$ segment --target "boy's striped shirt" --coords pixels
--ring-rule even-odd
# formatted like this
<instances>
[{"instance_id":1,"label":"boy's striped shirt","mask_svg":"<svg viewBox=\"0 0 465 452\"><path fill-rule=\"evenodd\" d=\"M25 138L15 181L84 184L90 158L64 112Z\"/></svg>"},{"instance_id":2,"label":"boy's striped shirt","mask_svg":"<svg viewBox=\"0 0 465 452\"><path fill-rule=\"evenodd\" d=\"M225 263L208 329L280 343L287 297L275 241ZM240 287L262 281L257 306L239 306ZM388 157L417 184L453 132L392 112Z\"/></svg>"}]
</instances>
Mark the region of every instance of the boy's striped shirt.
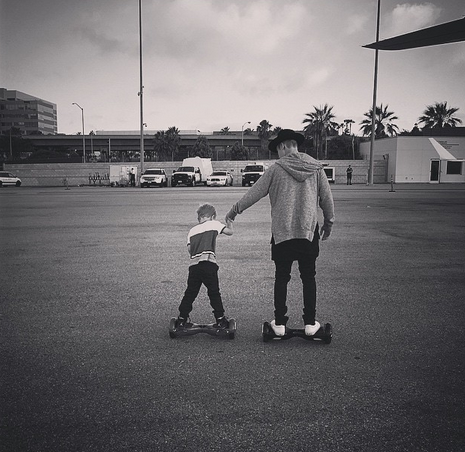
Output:
<instances>
[{"instance_id":1,"label":"boy's striped shirt","mask_svg":"<svg viewBox=\"0 0 465 452\"><path fill-rule=\"evenodd\" d=\"M190 266L194 265L202 261L207 261L217 263L216 258L216 237L224 230L225 226L217 220L208 220L195 226L189 231L187 239L187 244L190 245L190 260L191 258Z\"/></svg>"}]
</instances>

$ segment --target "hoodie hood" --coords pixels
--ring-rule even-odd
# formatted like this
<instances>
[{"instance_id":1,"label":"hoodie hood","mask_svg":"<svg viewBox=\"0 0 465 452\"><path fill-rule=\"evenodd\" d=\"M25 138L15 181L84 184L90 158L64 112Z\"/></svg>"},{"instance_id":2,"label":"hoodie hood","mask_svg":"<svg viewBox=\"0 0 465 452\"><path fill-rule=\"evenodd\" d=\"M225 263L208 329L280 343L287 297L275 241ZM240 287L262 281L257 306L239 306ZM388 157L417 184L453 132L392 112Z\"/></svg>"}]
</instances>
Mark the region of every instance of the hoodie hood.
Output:
<instances>
[{"instance_id":1,"label":"hoodie hood","mask_svg":"<svg viewBox=\"0 0 465 452\"><path fill-rule=\"evenodd\" d=\"M299 152L294 152L279 159L276 164L280 166L296 180L300 182L305 180L310 177L323 168L323 165L313 158L307 154Z\"/></svg>"}]
</instances>

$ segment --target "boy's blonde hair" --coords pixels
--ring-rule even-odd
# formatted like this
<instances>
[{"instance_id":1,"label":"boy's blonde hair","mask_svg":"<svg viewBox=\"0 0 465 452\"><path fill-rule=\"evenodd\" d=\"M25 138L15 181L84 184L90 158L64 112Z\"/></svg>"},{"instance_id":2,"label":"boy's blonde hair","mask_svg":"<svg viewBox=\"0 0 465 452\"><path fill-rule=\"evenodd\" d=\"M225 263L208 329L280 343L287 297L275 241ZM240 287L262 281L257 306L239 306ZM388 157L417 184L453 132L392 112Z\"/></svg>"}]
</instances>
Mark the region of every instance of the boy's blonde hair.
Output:
<instances>
[{"instance_id":1,"label":"boy's blonde hair","mask_svg":"<svg viewBox=\"0 0 465 452\"><path fill-rule=\"evenodd\" d=\"M199 206L197 210L198 219L202 218L203 217L212 217L216 216L216 210L214 206L210 204L206 203L204 204Z\"/></svg>"}]
</instances>

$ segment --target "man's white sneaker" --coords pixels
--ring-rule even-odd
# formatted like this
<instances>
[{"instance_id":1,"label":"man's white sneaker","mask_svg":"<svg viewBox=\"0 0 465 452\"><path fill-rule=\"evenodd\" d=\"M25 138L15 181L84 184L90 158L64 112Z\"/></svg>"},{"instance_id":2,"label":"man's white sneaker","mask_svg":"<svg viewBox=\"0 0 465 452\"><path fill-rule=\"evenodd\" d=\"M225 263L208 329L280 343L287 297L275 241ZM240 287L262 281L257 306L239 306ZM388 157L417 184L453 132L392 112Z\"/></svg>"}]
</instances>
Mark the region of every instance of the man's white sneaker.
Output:
<instances>
[{"instance_id":1,"label":"man's white sneaker","mask_svg":"<svg viewBox=\"0 0 465 452\"><path fill-rule=\"evenodd\" d=\"M277 337L278 336L284 336L285 334L285 325L276 325L275 320L274 320L270 323L273 330Z\"/></svg>"},{"instance_id":2,"label":"man's white sneaker","mask_svg":"<svg viewBox=\"0 0 465 452\"><path fill-rule=\"evenodd\" d=\"M320 323L316 321L315 322L314 326L309 324L305 325L305 333L307 336L311 336L315 334L320 328Z\"/></svg>"}]
</instances>

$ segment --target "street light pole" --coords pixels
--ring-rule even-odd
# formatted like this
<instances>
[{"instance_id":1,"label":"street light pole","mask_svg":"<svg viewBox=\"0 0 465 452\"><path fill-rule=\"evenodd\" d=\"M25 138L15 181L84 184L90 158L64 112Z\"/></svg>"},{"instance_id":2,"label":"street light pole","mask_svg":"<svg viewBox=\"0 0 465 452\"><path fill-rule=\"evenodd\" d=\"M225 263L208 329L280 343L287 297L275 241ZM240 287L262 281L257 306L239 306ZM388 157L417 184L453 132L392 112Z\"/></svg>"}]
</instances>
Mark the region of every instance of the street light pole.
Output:
<instances>
[{"instance_id":1,"label":"street light pole","mask_svg":"<svg viewBox=\"0 0 465 452\"><path fill-rule=\"evenodd\" d=\"M92 129L89 133L90 139L91 153L91 157L92 161L94 161L94 157L93 144L93 138L94 132Z\"/></svg>"},{"instance_id":2,"label":"street light pole","mask_svg":"<svg viewBox=\"0 0 465 452\"><path fill-rule=\"evenodd\" d=\"M145 157L144 144L144 130L143 107L143 73L142 60L143 56L142 49L142 7L141 0L139 0L139 49L140 71L140 89L139 93L140 99L140 168L140 173L143 174L144 170L144 161Z\"/></svg>"},{"instance_id":3,"label":"street light pole","mask_svg":"<svg viewBox=\"0 0 465 452\"><path fill-rule=\"evenodd\" d=\"M86 156L85 149L85 135L84 116L84 109L77 103L73 102L72 105L76 105L80 110L81 108L82 127L82 132L83 150L83 163L87 162L86 161L86 159L85 154Z\"/></svg>"},{"instance_id":4,"label":"street light pole","mask_svg":"<svg viewBox=\"0 0 465 452\"><path fill-rule=\"evenodd\" d=\"M373 96L372 115L371 133L370 152L370 161L368 177L368 184L373 186L374 176L373 178L374 168L374 144L375 140L376 120L377 89L378 69L378 49L375 49L375 55L374 78ZM380 6L381 0L378 0L377 7L377 15L376 38L376 42L380 41L379 40L380 16Z\"/></svg>"},{"instance_id":5,"label":"street light pole","mask_svg":"<svg viewBox=\"0 0 465 452\"><path fill-rule=\"evenodd\" d=\"M249 121L245 122L242 126L241 131L241 144L243 147L243 134L244 130L243 130L245 125L248 124L252 123Z\"/></svg>"}]
</instances>

